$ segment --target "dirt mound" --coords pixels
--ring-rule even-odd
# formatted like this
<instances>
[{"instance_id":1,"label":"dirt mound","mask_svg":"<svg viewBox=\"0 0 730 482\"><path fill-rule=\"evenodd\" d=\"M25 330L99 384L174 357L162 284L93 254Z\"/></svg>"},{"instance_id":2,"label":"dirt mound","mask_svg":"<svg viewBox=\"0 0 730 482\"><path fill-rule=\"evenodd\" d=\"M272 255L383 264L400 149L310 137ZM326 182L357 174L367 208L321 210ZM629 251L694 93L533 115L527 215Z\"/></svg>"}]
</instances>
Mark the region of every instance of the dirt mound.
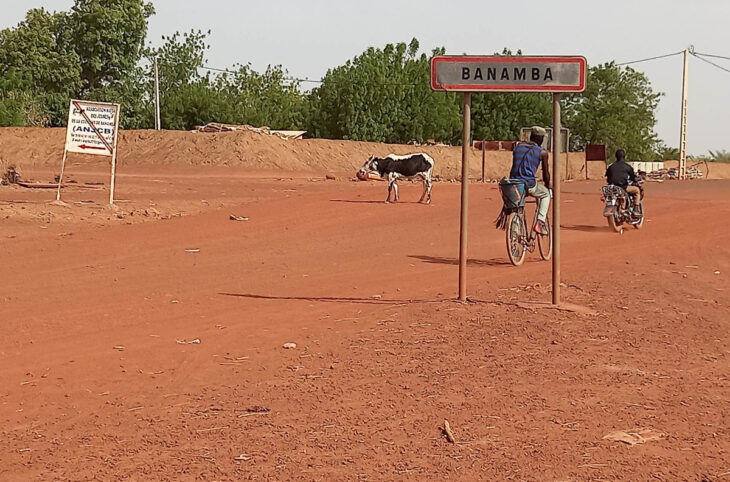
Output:
<instances>
[{"instance_id":1,"label":"dirt mound","mask_svg":"<svg viewBox=\"0 0 730 482\"><path fill-rule=\"evenodd\" d=\"M209 165L239 167L254 171L326 172L353 173L372 154L382 156L390 153L403 154L414 152L426 152L436 160L435 174L445 178L456 178L460 176L461 148L442 146L412 146L350 141L316 139L306 140L285 140L275 136L268 136L250 132L200 133L184 131L131 130L122 132L119 141L119 165L185 165L200 166ZM66 129L22 128L0 128L0 158L10 160L18 165L35 167L60 165ZM502 178L510 168L511 151L488 151L486 155L486 178ZM570 153L568 171L570 178L584 178L584 153ZM470 177L481 177L481 151L473 150ZM604 169L602 163L592 163L589 170L592 178L601 178ZM71 154L68 159L73 162L90 156Z\"/></svg>"}]
</instances>

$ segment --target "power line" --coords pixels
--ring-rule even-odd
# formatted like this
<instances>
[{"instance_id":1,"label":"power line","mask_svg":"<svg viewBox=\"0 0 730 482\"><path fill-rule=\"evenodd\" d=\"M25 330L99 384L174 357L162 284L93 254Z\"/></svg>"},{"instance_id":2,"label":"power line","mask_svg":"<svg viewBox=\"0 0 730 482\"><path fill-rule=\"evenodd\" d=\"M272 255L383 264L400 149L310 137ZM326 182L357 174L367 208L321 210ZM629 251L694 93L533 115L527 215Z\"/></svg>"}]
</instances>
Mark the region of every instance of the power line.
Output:
<instances>
[{"instance_id":1,"label":"power line","mask_svg":"<svg viewBox=\"0 0 730 482\"><path fill-rule=\"evenodd\" d=\"M708 54L696 52L693 54L698 55L700 55L706 57L720 58L721 59L730 60L730 57L717 55Z\"/></svg>"},{"instance_id":2,"label":"power line","mask_svg":"<svg viewBox=\"0 0 730 482\"><path fill-rule=\"evenodd\" d=\"M621 66L639 63L653 60L660 59L677 55L681 54L685 51L681 51L673 53L659 56L657 56L643 59L627 62L615 64L618 66Z\"/></svg>"},{"instance_id":3,"label":"power line","mask_svg":"<svg viewBox=\"0 0 730 482\"><path fill-rule=\"evenodd\" d=\"M672 53L627 62L617 63L616 66L622 66L640 63L655 60L671 57L684 53L684 50ZM301 82L323 84L325 80L319 79L320 80L305 79L293 77L285 77L284 80L292 82ZM703 55L709 57L715 57L730 60L730 57L726 57L707 54L698 54L694 52L690 52L696 57L721 69L728 70L707 60L698 56ZM212 67L201 66L200 69L217 72L235 74L239 72L228 69L224 69ZM387 83L382 85L405 86L415 86L418 84L408 83Z\"/></svg>"},{"instance_id":4,"label":"power line","mask_svg":"<svg viewBox=\"0 0 730 482\"><path fill-rule=\"evenodd\" d=\"M693 56L713 66L729 73L730 73L730 69L726 68L706 59L699 55L695 53Z\"/></svg>"}]
</instances>

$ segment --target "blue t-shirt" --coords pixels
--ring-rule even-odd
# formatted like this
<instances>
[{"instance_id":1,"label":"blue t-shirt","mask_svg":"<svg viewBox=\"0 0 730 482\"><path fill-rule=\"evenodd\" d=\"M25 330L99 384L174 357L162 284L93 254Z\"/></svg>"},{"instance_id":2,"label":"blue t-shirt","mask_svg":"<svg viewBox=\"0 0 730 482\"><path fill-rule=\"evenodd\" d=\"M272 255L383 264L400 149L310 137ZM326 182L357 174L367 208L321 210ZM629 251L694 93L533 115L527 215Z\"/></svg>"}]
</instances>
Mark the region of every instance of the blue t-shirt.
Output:
<instances>
[{"instance_id":1,"label":"blue t-shirt","mask_svg":"<svg viewBox=\"0 0 730 482\"><path fill-rule=\"evenodd\" d=\"M513 162L509 178L525 180L529 188L535 187L536 183L536 172L541 163L540 157L543 150L540 146L533 142L520 142L513 148Z\"/></svg>"}]
</instances>

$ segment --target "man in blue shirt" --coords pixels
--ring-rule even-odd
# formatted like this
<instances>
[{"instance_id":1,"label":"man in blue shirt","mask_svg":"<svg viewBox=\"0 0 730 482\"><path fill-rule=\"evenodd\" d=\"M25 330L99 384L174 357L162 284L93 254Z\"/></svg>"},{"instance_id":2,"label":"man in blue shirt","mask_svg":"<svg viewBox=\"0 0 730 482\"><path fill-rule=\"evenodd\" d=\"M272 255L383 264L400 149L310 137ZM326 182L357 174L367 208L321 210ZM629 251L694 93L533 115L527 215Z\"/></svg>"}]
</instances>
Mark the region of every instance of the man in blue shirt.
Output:
<instances>
[{"instance_id":1,"label":"man in blue shirt","mask_svg":"<svg viewBox=\"0 0 730 482\"><path fill-rule=\"evenodd\" d=\"M544 138L547 133L544 128L535 126L531 128L530 140L526 142L518 142L513 149L513 162L509 178L514 179L520 179L526 181L528 193L538 199L538 221L534 229L537 233L548 235L546 222L550 201L550 175L548 161L548 151L541 147ZM537 181L536 176L537 170L540 165L542 166L542 175L544 184Z\"/></svg>"}]
</instances>

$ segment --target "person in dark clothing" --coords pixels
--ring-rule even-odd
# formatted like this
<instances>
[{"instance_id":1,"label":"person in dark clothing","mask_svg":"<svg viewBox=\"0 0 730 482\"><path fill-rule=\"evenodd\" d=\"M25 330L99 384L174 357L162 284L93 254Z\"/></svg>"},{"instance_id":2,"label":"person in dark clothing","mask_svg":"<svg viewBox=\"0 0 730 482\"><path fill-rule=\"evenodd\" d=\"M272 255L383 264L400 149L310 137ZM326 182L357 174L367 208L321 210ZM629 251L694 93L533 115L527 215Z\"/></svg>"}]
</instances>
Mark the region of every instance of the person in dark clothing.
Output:
<instances>
[{"instance_id":1,"label":"person in dark clothing","mask_svg":"<svg viewBox=\"0 0 730 482\"><path fill-rule=\"evenodd\" d=\"M625 162L625 154L624 150L620 149L615 152L616 161L607 168L606 175L606 180L608 184L616 185L624 189L633 199L634 212L638 212L640 201L640 188L636 185L630 185L629 182L636 183L637 179L635 172L631 165Z\"/></svg>"},{"instance_id":2,"label":"person in dark clothing","mask_svg":"<svg viewBox=\"0 0 730 482\"><path fill-rule=\"evenodd\" d=\"M533 229L540 234L547 235L548 233L546 222L550 201L551 194L549 190L550 186L550 175L548 163L548 152L541 146L547 131L541 127L536 126L531 128L530 141L517 143L513 150L513 162L509 178L523 180L527 183L528 194L538 199L538 222ZM537 170L541 165L544 184L537 181Z\"/></svg>"}]
</instances>

